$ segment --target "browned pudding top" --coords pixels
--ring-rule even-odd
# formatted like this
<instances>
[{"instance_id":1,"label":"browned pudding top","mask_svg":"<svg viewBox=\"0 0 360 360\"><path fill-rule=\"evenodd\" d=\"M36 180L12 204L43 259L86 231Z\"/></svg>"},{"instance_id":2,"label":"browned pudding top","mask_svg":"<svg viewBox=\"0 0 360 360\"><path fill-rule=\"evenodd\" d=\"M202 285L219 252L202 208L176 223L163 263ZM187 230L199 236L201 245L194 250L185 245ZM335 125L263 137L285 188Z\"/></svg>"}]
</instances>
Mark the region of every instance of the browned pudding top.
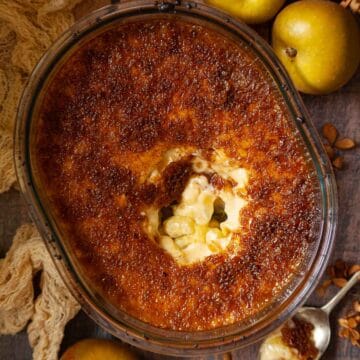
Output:
<instances>
[{"instance_id":1,"label":"browned pudding top","mask_svg":"<svg viewBox=\"0 0 360 360\"><path fill-rule=\"evenodd\" d=\"M50 209L91 284L116 306L137 318L163 328L182 330L202 330L229 324L255 316L284 291L292 276L301 267L316 235L315 227L317 216L317 184L312 174L313 170L298 135L290 123L284 103L274 83L258 59L244 47L212 30L183 21L153 20L118 25L90 40L70 56L51 80L40 109L33 154L39 173L39 181L50 203ZM210 171L194 171L194 160L212 161L214 153L221 153L225 163L244 170L249 178L241 191L242 205L235 220L240 224L213 254L187 264L181 263L160 243L160 237L171 242L163 233L161 222L178 206L191 179L200 179L211 191L236 190L237 182L217 171L222 160ZM149 209L159 209L159 227L150 233ZM228 234L229 229L221 229L221 220L211 219L213 224ZM225 211L236 209L231 200ZM178 152L175 158L169 160L169 152Z\"/></svg>"}]
</instances>

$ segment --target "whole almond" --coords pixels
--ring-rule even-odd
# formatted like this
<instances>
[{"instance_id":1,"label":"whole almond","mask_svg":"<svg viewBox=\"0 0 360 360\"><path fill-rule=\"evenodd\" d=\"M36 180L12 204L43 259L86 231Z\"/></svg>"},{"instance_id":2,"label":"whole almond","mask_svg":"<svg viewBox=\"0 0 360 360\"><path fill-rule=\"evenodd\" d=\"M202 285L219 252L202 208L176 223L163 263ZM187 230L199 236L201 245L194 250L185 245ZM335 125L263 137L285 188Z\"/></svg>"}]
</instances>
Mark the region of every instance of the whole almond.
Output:
<instances>
[{"instance_id":1,"label":"whole almond","mask_svg":"<svg viewBox=\"0 0 360 360\"><path fill-rule=\"evenodd\" d=\"M347 322L348 322L348 326L351 328L356 328L358 324L357 323L355 319L353 318L349 318Z\"/></svg>"},{"instance_id":2,"label":"whole almond","mask_svg":"<svg viewBox=\"0 0 360 360\"><path fill-rule=\"evenodd\" d=\"M333 148L328 144L325 144L324 146L327 154L330 160L333 160L335 156L335 152Z\"/></svg>"},{"instance_id":3,"label":"whole almond","mask_svg":"<svg viewBox=\"0 0 360 360\"><path fill-rule=\"evenodd\" d=\"M338 322L340 326L344 327L348 327L348 320L344 318L340 318L339 320L338 318Z\"/></svg>"},{"instance_id":4,"label":"whole almond","mask_svg":"<svg viewBox=\"0 0 360 360\"><path fill-rule=\"evenodd\" d=\"M355 340L359 340L360 339L360 335L358 331L354 330L351 331L351 335Z\"/></svg>"},{"instance_id":5,"label":"whole almond","mask_svg":"<svg viewBox=\"0 0 360 360\"><path fill-rule=\"evenodd\" d=\"M223 358L225 360L232 360L232 355L229 353L225 354L224 353Z\"/></svg>"},{"instance_id":6,"label":"whole almond","mask_svg":"<svg viewBox=\"0 0 360 360\"><path fill-rule=\"evenodd\" d=\"M349 336L349 329L342 327L339 331L339 336L343 338L348 338Z\"/></svg>"},{"instance_id":7,"label":"whole almond","mask_svg":"<svg viewBox=\"0 0 360 360\"><path fill-rule=\"evenodd\" d=\"M334 159L332 163L335 168L340 170L341 169L343 168L344 164L344 158L341 156L337 157L335 160Z\"/></svg>"},{"instance_id":8,"label":"whole almond","mask_svg":"<svg viewBox=\"0 0 360 360\"><path fill-rule=\"evenodd\" d=\"M356 300L358 301L354 301L353 304L353 308L355 311L360 313L360 301Z\"/></svg>"},{"instance_id":9,"label":"whole almond","mask_svg":"<svg viewBox=\"0 0 360 360\"><path fill-rule=\"evenodd\" d=\"M318 296L323 297L325 294L326 289L331 285L332 281L333 280L328 279L324 281L323 282L317 289L317 292Z\"/></svg>"},{"instance_id":10,"label":"whole almond","mask_svg":"<svg viewBox=\"0 0 360 360\"><path fill-rule=\"evenodd\" d=\"M338 287L342 287L341 288L345 286L347 284L347 280L343 278L335 278L332 280L334 284Z\"/></svg>"},{"instance_id":11,"label":"whole almond","mask_svg":"<svg viewBox=\"0 0 360 360\"><path fill-rule=\"evenodd\" d=\"M349 276L351 276L358 271L360 271L360 265L358 264L354 264L356 265L352 265L348 271Z\"/></svg>"},{"instance_id":12,"label":"whole almond","mask_svg":"<svg viewBox=\"0 0 360 360\"><path fill-rule=\"evenodd\" d=\"M326 289L331 285L332 281L329 279L325 280L324 281L322 284L322 286L325 290Z\"/></svg>"},{"instance_id":13,"label":"whole almond","mask_svg":"<svg viewBox=\"0 0 360 360\"><path fill-rule=\"evenodd\" d=\"M352 139L348 138L343 138L338 140L337 140L334 145L337 149L342 150L348 150L353 149L356 145L356 144Z\"/></svg>"},{"instance_id":14,"label":"whole almond","mask_svg":"<svg viewBox=\"0 0 360 360\"><path fill-rule=\"evenodd\" d=\"M338 132L334 125L330 124L331 123L326 123L322 128L322 132L324 137L328 140L329 144L332 145L334 144L337 138L338 134Z\"/></svg>"}]
</instances>

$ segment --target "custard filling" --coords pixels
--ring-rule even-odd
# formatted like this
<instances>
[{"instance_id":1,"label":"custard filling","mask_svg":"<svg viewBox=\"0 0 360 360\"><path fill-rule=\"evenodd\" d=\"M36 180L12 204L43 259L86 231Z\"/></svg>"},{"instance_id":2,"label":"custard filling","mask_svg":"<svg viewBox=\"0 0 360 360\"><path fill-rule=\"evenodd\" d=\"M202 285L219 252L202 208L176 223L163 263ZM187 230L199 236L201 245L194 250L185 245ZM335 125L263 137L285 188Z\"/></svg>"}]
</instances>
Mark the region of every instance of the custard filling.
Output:
<instances>
[{"instance_id":1,"label":"custard filling","mask_svg":"<svg viewBox=\"0 0 360 360\"><path fill-rule=\"evenodd\" d=\"M152 207L146 211L147 218L146 231L153 239L181 265L187 265L204 260L208 256L227 251L230 243L234 239L233 235L241 233L240 211L247 205L246 186L248 182L248 171L236 165L234 160L230 159L220 150L214 150L209 159L205 159L199 151L191 154L191 161L193 173L183 191L179 202L169 205L165 210ZM185 151L178 149L172 149L164 155L165 163L160 166L164 167L173 161L177 161L187 155ZM158 181L161 176L162 167L157 168L150 174L150 181ZM216 176L221 186L216 186L208 179Z\"/></svg>"}]
</instances>

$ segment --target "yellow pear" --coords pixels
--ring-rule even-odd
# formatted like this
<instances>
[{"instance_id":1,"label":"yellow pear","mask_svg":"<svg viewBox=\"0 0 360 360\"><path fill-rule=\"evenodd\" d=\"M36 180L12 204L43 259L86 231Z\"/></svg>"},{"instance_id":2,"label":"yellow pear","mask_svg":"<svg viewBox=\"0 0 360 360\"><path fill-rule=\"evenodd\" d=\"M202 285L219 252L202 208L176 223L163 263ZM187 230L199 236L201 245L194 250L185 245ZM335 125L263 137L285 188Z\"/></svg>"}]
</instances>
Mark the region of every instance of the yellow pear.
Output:
<instances>
[{"instance_id":1,"label":"yellow pear","mask_svg":"<svg viewBox=\"0 0 360 360\"><path fill-rule=\"evenodd\" d=\"M258 24L266 22L274 17L279 10L285 2L285 0L209 0L206 2L228 12L232 15L238 18L244 22L250 24Z\"/></svg>"},{"instance_id":2,"label":"yellow pear","mask_svg":"<svg viewBox=\"0 0 360 360\"><path fill-rule=\"evenodd\" d=\"M326 94L334 91L345 85L354 74L359 64L360 58L360 36L358 24L350 12L337 4L326 0L302 0L291 4L283 9L277 16L274 23L272 33L272 45L276 54L287 70L297 89L302 92L310 94Z\"/></svg>"},{"instance_id":3,"label":"yellow pear","mask_svg":"<svg viewBox=\"0 0 360 360\"><path fill-rule=\"evenodd\" d=\"M112 341L103 339L86 339L76 343L66 350L64 354L62 355L61 360L127 360L136 360L139 358L124 346Z\"/></svg>"}]
</instances>

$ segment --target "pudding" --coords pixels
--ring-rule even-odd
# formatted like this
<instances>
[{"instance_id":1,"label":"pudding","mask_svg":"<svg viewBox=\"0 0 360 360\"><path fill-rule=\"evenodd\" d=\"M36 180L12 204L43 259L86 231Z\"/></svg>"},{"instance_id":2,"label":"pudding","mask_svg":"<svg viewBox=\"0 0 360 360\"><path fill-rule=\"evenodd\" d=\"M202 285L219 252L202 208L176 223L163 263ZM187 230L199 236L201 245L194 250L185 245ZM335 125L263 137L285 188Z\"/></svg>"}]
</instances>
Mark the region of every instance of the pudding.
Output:
<instances>
[{"instance_id":1,"label":"pudding","mask_svg":"<svg viewBox=\"0 0 360 360\"><path fill-rule=\"evenodd\" d=\"M160 169L154 169L150 175L149 181L158 185L161 181L164 169L174 166L180 162L187 165L188 173L185 180L185 186L180 194L171 199L164 202L162 208L158 204L152 205L142 214L146 216L145 232L166 251L180 264L191 264L202 260L211 255L230 250L230 244L237 254L240 244L236 235L243 231L240 219L240 210L247 205L245 185L248 181L248 174L246 170L235 165L235 161L219 151L211 149L206 151L208 159L203 158L201 152L182 149L171 149L164 154L164 159L160 164Z\"/></svg>"},{"instance_id":2,"label":"pudding","mask_svg":"<svg viewBox=\"0 0 360 360\"><path fill-rule=\"evenodd\" d=\"M85 41L65 59L48 80L36 114L38 120L30 150L38 188L41 188L50 212L90 285L117 308L136 318L159 328L183 331L208 330L253 319L285 293L293 277L303 271L317 235L320 217L318 181L310 157L292 120L278 86L257 56L246 47L214 30L184 20L164 19L120 23Z\"/></svg>"}]
</instances>

